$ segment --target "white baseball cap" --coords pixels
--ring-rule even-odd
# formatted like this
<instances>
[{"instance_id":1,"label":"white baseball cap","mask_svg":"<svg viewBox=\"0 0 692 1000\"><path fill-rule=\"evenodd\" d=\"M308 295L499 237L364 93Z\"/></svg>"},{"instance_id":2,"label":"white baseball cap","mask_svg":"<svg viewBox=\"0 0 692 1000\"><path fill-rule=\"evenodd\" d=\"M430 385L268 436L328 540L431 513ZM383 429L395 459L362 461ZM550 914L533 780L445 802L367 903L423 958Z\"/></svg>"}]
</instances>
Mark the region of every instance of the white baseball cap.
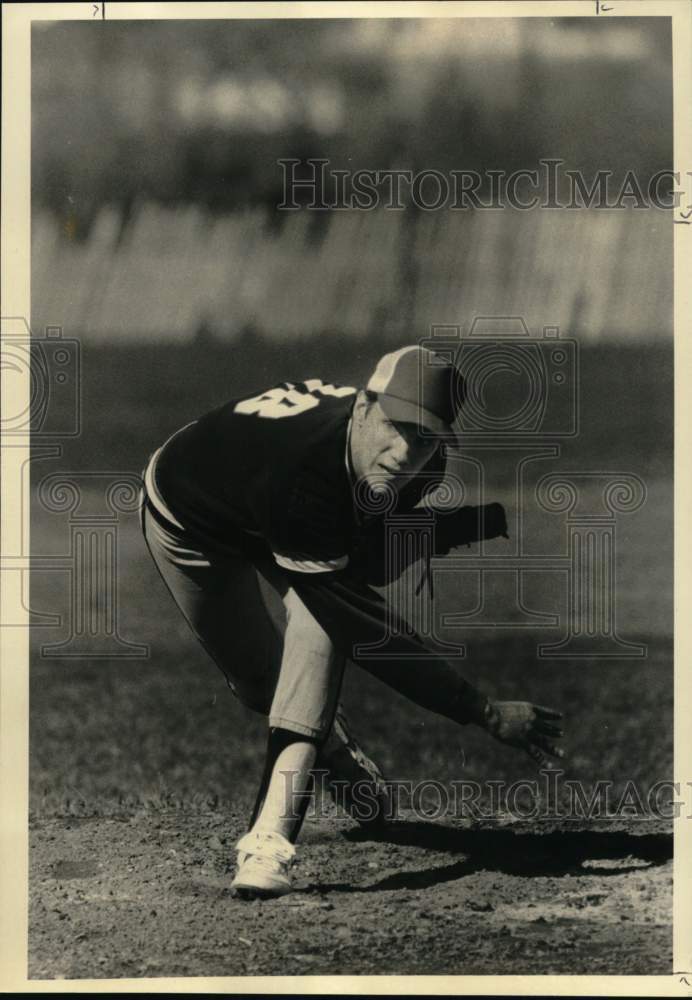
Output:
<instances>
[{"instance_id":1,"label":"white baseball cap","mask_svg":"<svg viewBox=\"0 0 692 1000\"><path fill-rule=\"evenodd\" d=\"M389 418L396 421L415 423L436 434L454 434L452 426L464 398L464 380L458 368L447 358L419 345L411 345L385 355L381 358L367 384L366 389L377 394L380 405Z\"/></svg>"}]
</instances>

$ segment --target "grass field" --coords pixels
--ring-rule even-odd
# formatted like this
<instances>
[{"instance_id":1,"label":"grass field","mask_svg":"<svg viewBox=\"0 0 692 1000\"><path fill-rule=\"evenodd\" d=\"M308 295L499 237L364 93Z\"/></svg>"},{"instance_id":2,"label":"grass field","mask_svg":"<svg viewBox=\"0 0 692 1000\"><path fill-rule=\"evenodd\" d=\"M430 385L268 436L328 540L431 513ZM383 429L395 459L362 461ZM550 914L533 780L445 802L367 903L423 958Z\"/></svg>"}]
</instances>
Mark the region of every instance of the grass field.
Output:
<instances>
[{"instance_id":1,"label":"grass field","mask_svg":"<svg viewBox=\"0 0 692 1000\"><path fill-rule=\"evenodd\" d=\"M145 550L135 515L122 515L119 525L120 635L150 647L147 659L61 660L40 656L40 645L64 639L65 629L35 629L32 640L30 742L32 847L30 968L34 977L357 972L620 972L670 971L670 843L659 823L605 824L597 840L568 841L539 822L489 846L459 817L436 817L436 825L402 821L384 842L368 843L342 817L308 824L298 900L247 909L228 897L228 864L261 768L265 723L237 704L170 601ZM622 638L648 646L641 660L538 660L535 644L559 639L559 629L479 629L445 635L468 644L464 671L493 695L553 704L565 710L568 754L564 775L591 789L597 780L611 781L616 801L630 780L644 791L672 772L672 357L668 349L597 349L582 351L582 434L567 447L555 468L627 471L642 477L649 493L642 509L618 522L618 614ZM378 347L336 357L339 341L326 348L303 344L264 355L247 342L241 350L84 350L83 435L66 446L63 459L35 462L34 481L57 470L139 471L150 451L180 425L227 397L291 376L324 374L346 383L365 374ZM343 697L363 741L391 778L441 782L534 779L533 763L470 728L460 729L417 708L351 665ZM67 517L37 509L31 526L33 553L64 552L70 543ZM66 611L69 589L65 572L34 574L30 602L36 611ZM558 545L564 527L553 520L547 529L529 518L527 545ZM499 463L488 470L488 499L509 500L511 477ZM468 598L460 579L452 577L437 597L441 610L458 610ZM287 942L294 906L305 907L314 931ZM560 611L562 598L549 582L535 591ZM582 863L610 857L606 871Z\"/></svg>"}]
</instances>

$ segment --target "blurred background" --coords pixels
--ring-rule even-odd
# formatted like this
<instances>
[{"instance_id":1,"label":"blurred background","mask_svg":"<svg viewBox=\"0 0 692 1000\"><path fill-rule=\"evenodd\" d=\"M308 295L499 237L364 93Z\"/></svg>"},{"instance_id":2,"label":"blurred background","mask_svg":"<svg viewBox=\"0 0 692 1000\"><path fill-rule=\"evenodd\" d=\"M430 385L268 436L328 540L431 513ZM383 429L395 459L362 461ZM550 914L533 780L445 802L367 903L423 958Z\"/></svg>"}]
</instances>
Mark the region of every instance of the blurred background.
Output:
<instances>
[{"instance_id":1,"label":"blurred background","mask_svg":"<svg viewBox=\"0 0 692 1000\"><path fill-rule=\"evenodd\" d=\"M331 333L363 338L372 333L396 341L435 322L464 322L474 315L523 314L532 325L555 324L589 339L669 337L672 269L669 213L624 202L625 209L609 211L397 211L282 212L275 209L283 201L281 159L327 158L330 170L475 170L486 177L480 196L489 196L490 172L537 168L540 159L562 158L565 169L582 171L588 186L598 170L610 170L613 201L630 170L644 189L655 172L672 168L670 32L665 19L464 19L200 22L66 23L33 28L34 325L63 324L90 342L154 339L181 342L206 333L229 342L248 329L273 339Z\"/></svg>"},{"instance_id":2,"label":"blurred background","mask_svg":"<svg viewBox=\"0 0 692 1000\"><path fill-rule=\"evenodd\" d=\"M278 211L283 195L280 159L328 158L331 170L476 170L486 178L478 195L487 197L491 172L538 168L540 159L557 158L591 182L598 170L612 171L609 188L616 196L629 170L645 185L657 171L672 169L671 23L664 18L589 19L553 18L34 23L32 45L32 331L58 326L81 347L81 434L63 442L62 457L32 462L34 484L55 470L137 472L166 436L210 407L289 377L361 383L384 350L427 336L432 324L458 324L467 333L477 316L521 316L534 339L549 325L579 346L580 433L539 470L596 469L635 473L647 484L647 502L618 523L617 604L622 638L648 645L644 660L538 661L535 644L559 640L560 628L451 631L448 638L467 642L467 673L494 693L564 706L572 733L569 775L583 780L648 781L671 777L672 724L672 213L650 205L620 209L451 211ZM148 660L56 660L41 655L41 645L65 637L59 628L34 628L32 677L32 802L34 810L118 810L124 803L163 803L252 794L246 777L259 769L264 725L236 704L171 604L143 547L135 516L122 515L119 540L120 633L151 648ZM345 701L358 710L366 743L394 778L523 777L532 767L477 733L461 733L418 710L359 672L346 678ZM70 528L66 517L36 504L31 543L38 554L67 548ZM66 608L70 597L67 573L35 573L30 601L37 612ZM515 471L502 457L487 457L486 498L512 503ZM564 522L554 517L529 523L528 549L555 551L564 541ZM445 611L458 610L474 601L451 582L437 588ZM556 614L564 610L565 592L552 579L542 597Z\"/></svg>"}]
</instances>

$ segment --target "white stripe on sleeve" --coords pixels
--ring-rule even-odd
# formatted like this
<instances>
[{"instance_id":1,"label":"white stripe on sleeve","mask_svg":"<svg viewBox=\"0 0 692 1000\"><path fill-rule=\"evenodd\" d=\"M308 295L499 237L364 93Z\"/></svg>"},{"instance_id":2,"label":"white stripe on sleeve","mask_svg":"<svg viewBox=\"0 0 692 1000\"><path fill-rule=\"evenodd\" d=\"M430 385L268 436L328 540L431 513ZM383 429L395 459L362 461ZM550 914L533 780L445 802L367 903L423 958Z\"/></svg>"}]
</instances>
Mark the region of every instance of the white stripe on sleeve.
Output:
<instances>
[{"instance_id":1,"label":"white stripe on sleeve","mask_svg":"<svg viewBox=\"0 0 692 1000\"><path fill-rule=\"evenodd\" d=\"M274 552L273 554L276 561L279 566L291 571L305 573L317 573L332 572L344 569L348 565L349 557L347 555L331 560L294 559Z\"/></svg>"}]
</instances>

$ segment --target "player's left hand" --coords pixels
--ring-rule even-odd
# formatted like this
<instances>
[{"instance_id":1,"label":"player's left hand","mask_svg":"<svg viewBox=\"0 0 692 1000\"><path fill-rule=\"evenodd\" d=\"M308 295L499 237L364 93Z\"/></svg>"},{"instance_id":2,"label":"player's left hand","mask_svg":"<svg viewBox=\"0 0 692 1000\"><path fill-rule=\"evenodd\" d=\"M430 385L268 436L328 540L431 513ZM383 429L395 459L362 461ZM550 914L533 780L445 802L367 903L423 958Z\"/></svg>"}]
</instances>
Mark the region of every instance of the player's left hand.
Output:
<instances>
[{"instance_id":1,"label":"player's left hand","mask_svg":"<svg viewBox=\"0 0 692 1000\"><path fill-rule=\"evenodd\" d=\"M489 701L486 713L486 730L500 742L525 750L539 766L546 764L546 755L562 758L566 755L564 751L555 741L563 736L563 731L558 721L562 719L562 713L551 708L520 701Z\"/></svg>"}]
</instances>

